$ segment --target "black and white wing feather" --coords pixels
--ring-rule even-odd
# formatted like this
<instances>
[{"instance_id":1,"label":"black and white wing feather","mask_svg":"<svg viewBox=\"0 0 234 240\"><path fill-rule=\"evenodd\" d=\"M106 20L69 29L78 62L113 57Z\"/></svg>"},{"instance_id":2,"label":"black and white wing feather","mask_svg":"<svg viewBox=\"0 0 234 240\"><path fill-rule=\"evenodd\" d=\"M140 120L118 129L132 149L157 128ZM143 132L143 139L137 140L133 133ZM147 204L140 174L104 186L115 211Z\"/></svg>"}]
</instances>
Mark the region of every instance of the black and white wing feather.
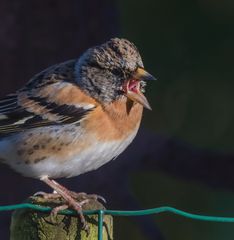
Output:
<instances>
[{"instance_id":1,"label":"black and white wing feather","mask_svg":"<svg viewBox=\"0 0 234 240\"><path fill-rule=\"evenodd\" d=\"M76 90L77 86L73 83L71 83L71 75L68 82L66 78L62 79L61 75L61 71L57 70L55 75L54 68L50 68L51 75L46 72L46 77L43 79L40 74L36 75L34 79L29 82L26 87L14 94L11 94L0 100L0 137L3 137L29 129L54 125L78 123L96 106L87 102L80 102L78 95L76 104L72 104L67 101L62 99L64 96L63 89L67 88L70 91ZM62 64L62 71L64 71L67 63ZM67 68L72 70L70 61ZM70 74L68 70L66 74ZM40 81L37 80L39 76Z\"/></svg>"}]
</instances>

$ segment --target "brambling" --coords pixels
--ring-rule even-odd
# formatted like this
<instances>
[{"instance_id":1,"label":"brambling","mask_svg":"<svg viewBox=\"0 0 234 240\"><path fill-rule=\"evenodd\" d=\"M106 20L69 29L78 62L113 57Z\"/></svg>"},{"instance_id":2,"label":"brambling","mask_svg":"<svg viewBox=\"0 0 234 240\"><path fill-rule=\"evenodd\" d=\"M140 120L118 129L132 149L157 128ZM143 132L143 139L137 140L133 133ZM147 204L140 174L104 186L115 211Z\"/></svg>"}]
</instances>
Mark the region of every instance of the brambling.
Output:
<instances>
[{"instance_id":1,"label":"brambling","mask_svg":"<svg viewBox=\"0 0 234 240\"><path fill-rule=\"evenodd\" d=\"M83 203L87 203L88 195L82 194L84 201L79 202L75 201L76 194L51 179L76 176L98 168L116 157L125 150L135 137L141 121L143 108L151 109L149 103L144 95L145 81L154 79L154 77L145 71L140 54L134 44L125 39L114 38L101 45L93 47L87 50L80 58L52 66L37 74L22 88L15 93L11 94L0 100L0 161L8 165L16 171L25 176L39 179L48 185L68 203L57 208L53 212L70 207L81 213ZM83 215L81 214L81 221L85 222Z\"/></svg>"}]
</instances>

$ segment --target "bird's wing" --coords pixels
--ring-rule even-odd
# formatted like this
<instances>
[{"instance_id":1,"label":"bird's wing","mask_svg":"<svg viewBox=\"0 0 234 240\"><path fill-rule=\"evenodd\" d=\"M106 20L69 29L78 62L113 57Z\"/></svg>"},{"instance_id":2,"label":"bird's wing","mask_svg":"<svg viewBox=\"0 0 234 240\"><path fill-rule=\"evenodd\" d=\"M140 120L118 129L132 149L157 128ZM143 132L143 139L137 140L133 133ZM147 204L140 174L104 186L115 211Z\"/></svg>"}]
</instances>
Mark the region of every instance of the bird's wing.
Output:
<instances>
[{"instance_id":1,"label":"bird's wing","mask_svg":"<svg viewBox=\"0 0 234 240\"><path fill-rule=\"evenodd\" d=\"M48 69L43 72L38 74L23 88L14 94L11 94L0 100L0 137L30 129L46 126L66 124L78 123L91 111L96 107L94 100L86 96L72 80L74 72L71 62L67 62Z\"/></svg>"}]
</instances>

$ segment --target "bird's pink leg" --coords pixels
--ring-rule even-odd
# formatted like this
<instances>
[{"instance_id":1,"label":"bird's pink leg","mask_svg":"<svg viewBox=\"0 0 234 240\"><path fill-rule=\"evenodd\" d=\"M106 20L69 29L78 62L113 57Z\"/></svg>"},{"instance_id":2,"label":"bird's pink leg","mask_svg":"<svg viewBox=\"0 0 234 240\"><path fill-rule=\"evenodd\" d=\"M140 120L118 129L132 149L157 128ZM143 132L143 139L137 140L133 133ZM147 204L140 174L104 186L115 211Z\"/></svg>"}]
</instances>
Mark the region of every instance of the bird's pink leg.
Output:
<instances>
[{"instance_id":1,"label":"bird's pink leg","mask_svg":"<svg viewBox=\"0 0 234 240\"><path fill-rule=\"evenodd\" d=\"M80 217L82 225L83 223L83 227L87 232L88 230L88 226L85 220L84 216L82 212L82 208L84 204L88 203L89 199L86 199L79 202L70 195L72 195L70 191L61 185L56 182L57 181L52 180L47 177L44 177L40 179L48 185L58 194L66 201L68 207L70 207L77 211ZM59 210L64 209L66 208L66 204L56 208L52 211L53 218L54 217L56 213L57 214Z\"/></svg>"},{"instance_id":2,"label":"bird's pink leg","mask_svg":"<svg viewBox=\"0 0 234 240\"><path fill-rule=\"evenodd\" d=\"M95 194L88 194L84 192L79 192L79 193L69 190L60 184L53 180L48 179L56 184L56 185L62 190L68 194L73 198L80 199L91 199L96 201L100 200L106 203L106 202L105 198L99 195ZM58 198L62 196L56 192L52 193L48 193L40 191L34 194L34 196L43 196L43 198L48 199L56 199Z\"/></svg>"}]
</instances>

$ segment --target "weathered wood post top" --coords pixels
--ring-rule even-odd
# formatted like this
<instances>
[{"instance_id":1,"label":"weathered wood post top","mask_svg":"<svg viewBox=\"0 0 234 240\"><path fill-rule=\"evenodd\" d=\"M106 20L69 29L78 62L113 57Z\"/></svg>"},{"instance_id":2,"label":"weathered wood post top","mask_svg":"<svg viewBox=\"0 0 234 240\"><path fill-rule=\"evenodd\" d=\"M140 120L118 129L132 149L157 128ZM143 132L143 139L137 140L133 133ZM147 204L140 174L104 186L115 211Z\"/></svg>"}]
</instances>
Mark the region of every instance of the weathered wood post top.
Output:
<instances>
[{"instance_id":1,"label":"weathered wood post top","mask_svg":"<svg viewBox=\"0 0 234 240\"><path fill-rule=\"evenodd\" d=\"M50 213L46 213L33 210L29 209L20 209L13 212L10 230L10 240L98 240L98 216L96 215L84 216L88 224L90 231L89 236L82 228L79 216L66 215L58 214L56 219L51 219ZM103 240L113 240L113 218L109 215L105 215L103 223ZM54 207L59 204L58 200L51 203L46 202L45 198L39 197L33 197L28 200L29 203L39 204L38 205ZM100 203L93 200L88 203L84 206L84 210L103 210L104 206Z\"/></svg>"}]
</instances>

